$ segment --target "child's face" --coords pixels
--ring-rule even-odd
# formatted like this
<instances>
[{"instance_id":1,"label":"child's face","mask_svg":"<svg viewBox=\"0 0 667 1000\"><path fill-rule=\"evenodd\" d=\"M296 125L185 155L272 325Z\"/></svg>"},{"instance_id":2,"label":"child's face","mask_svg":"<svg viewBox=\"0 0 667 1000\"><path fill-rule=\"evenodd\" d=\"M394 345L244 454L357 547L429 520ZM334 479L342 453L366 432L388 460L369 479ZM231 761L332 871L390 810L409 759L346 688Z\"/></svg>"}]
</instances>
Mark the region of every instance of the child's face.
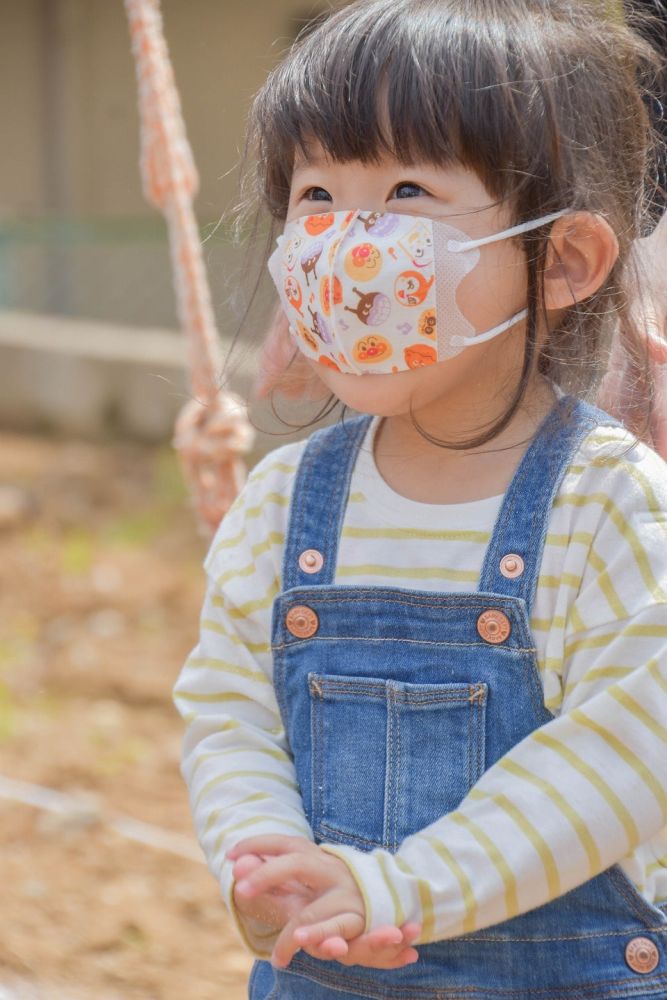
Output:
<instances>
[{"instance_id":1,"label":"child's face","mask_svg":"<svg viewBox=\"0 0 667 1000\"><path fill-rule=\"evenodd\" d=\"M333 163L313 144L308 160L297 157L292 181L287 221L304 216L350 209L400 213L448 220L473 240L505 230L513 224L507 205L497 205L475 172L457 165L441 168L426 164L406 168L389 155L376 165L359 162ZM393 416L421 408L446 396L462 396L470 402L470 394L488 393L488 386L520 375L523 356L523 335L516 327L492 341L468 348L450 360L394 374L344 374L309 361L324 384L347 405L362 412ZM461 311L478 332L489 330L526 307L527 287L525 258L516 240L507 239L480 249L480 262L458 287L457 302Z\"/></svg>"}]
</instances>

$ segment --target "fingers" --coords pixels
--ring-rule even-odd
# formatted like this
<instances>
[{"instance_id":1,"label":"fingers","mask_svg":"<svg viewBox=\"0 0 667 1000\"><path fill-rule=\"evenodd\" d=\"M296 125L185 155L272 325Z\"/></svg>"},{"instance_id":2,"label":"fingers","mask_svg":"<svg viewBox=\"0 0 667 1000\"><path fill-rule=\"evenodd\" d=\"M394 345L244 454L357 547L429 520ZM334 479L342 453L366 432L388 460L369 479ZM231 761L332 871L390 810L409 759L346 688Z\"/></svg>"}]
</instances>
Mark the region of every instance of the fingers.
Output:
<instances>
[{"instance_id":1,"label":"fingers","mask_svg":"<svg viewBox=\"0 0 667 1000\"><path fill-rule=\"evenodd\" d=\"M385 964L376 966L385 969L395 969L403 967L410 964L415 964L419 959L419 954L415 948L408 948L403 950Z\"/></svg>"},{"instance_id":2,"label":"fingers","mask_svg":"<svg viewBox=\"0 0 667 1000\"><path fill-rule=\"evenodd\" d=\"M379 927L358 939L367 943L371 951L380 951L386 948L404 944L404 937L400 928L393 926Z\"/></svg>"},{"instance_id":3,"label":"fingers","mask_svg":"<svg viewBox=\"0 0 667 1000\"><path fill-rule=\"evenodd\" d=\"M294 955L301 947L301 943L295 936L295 931L303 925L304 920L308 922L308 930L314 930L314 936L320 940L327 938L341 939L344 945L348 939L357 937L363 930L366 919L359 913L342 911L331 917L327 915L336 910L336 893L332 892L320 898L308 906L292 920L288 922L279 936L274 946L272 957L273 964L278 967L287 967ZM341 943L335 941L333 949L342 951Z\"/></svg>"},{"instance_id":4,"label":"fingers","mask_svg":"<svg viewBox=\"0 0 667 1000\"><path fill-rule=\"evenodd\" d=\"M408 922L401 927L402 933L403 933L404 943L411 944L415 942L420 936L422 931L422 927L421 923L415 922Z\"/></svg>"},{"instance_id":5,"label":"fingers","mask_svg":"<svg viewBox=\"0 0 667 1000\"><path fill-rule=\"evenodd\" d=\"M243 854L272 855L278 855L308 848L316 848L313 842L304 837L296 837L277 834L273 835L266 835L247 838L235 844L233 848L226 852L227 859L235 860Z\"/></svg>"},{"instance_id":6,"label":"fingers","mask_svg":"<svg viewBox=\"0 0 667 1000\"><path fill-rule=\"evenodd\" d=\"M348 950L347 943L344 938L335 933L336 921L331 920L308 926L299 926L295 929L294 937L301 947L318 948L327 951L332 947L337 953L346 954ZM386 948L405 945L403 932L396 926L387 926L359 936L356 940L371 951L380 951ZM343 949L340 948L340 940L347 946Z\"/></svg>"},{"instance_id":7,"label":"fingers","mask_svg":"<svg viewBox=\"0 0 667 1000\"><path fill-rule=\"evenodd\" d=\"M238 894L236 884L233 890L233 899L234 905L239 913L246 918L250 918L277 928L283 927L294 914L300 912L302 906L298 905L295 911L290 898L280 899L270 896L263 896L249 900Z\"/></svg>"},{"instance_id":8,"label":"fingers","mask_svg":"<svg viewBox=\"0 0 667 1000\"><path fill-rule=\"evenodd\" d=\"M338 937L328 938L316 945L309 940L301 946L309 955L320 960L335 960L346 966L359 965L369 967L387 969L397 969L418 961L419 955L415 948L409 946L419 937L421 930L421 923L409 922L398 928L394 926L381 927L347 942ZM311 929L297 928L296 935L301 931Z\"/></svg>"},{"instance_id":9,"label":"fingers","mask_svg":"<svg viewBox=\"0 0 667 1000\"><path fill-rule=\"evenodd\" d=\"M253 855L242 855L233 865L233 874L236 886L260 867L264 863L263 859ZM297 896L301 898L303 905L312 898L312 891L308 890L304 885L296 880L289 880L265 894L269 896ZM258 894L253 894L251 898L256 899Z\"/></svg>"},{"instance_id":10,"label":"fingers","mask_svg":"<svg viewBox=\"0 0 667 1000\"><path fill-rule=\"evenodd\" d=\"M310 955L324 960L336 960L343 961L349 951L349 947L345 939L339 936L335 936L327 939L318 945L310 945L302 948Z\"/></svg>"},{"instance_id":11,"label":"fingers","mask_svg":"<svg viewBox=\"0 0 667 1000\"><path fill-rule=\"evenodd\" d=\"M363 965L369 967L388 969L400 968L408 964L412 964L418 960L420 954L411 946L421 933L421 924L409 921L400 928L390 926L378 928L349 942L348 954L337 960L346 965ZM325 941L321 947L327 946Z\"/></svg>"},{"instance_id":12,"label":"fingers","mask_svg":"<svg viewBox=\"0 0 667 1000\"><path fill-rule=\"evenodd\" d=\"M331 885L331 878L328 871L316 857L300 854L289 854L268 860L237 884L237 891L247 898L270 891L291 879L295 879L307 887L325 889Z\"/></svg>"},{"instance_id":13,"label":"fingers","mask_svg":"<svg viewBox=\"0 0 667 1000\"><path fill-rule=\"evenodd\" d=\"M322 960L335 960L348 967L356 965L381 969L397 969L409 964L414 964L419 958L418 952L413 947L394 946L380 950L370 950L354 943L348 946L347 953L343 954L340 946L342 939L332 937L318 946L308 946L303 949L312 957Z\"/></svg>"},{"instance_id":14,"label":"fingers","mask_svg":"<svg viewBox=\"0 0 667 1000\"><path fill-rule=\"evenodd\" d=\"M241 856L234 864L233 869L233 875L237 882L241 880L262 865L262 860L255 855L246 854Z\"/></svg>"},{"instance_id":15,"label":"fingers","mask_svg":"<svg viewBox=\"0 0 667 1000\"><path fill-rule=\"evenodd\" d=\"M294 938L300 947L307 945L318 946L326 943L335 950L337 954L346 954L348 949L346 936L341 928L340 916L305 926L297 926L294 931Z\"/></svg>"}]
</instances>

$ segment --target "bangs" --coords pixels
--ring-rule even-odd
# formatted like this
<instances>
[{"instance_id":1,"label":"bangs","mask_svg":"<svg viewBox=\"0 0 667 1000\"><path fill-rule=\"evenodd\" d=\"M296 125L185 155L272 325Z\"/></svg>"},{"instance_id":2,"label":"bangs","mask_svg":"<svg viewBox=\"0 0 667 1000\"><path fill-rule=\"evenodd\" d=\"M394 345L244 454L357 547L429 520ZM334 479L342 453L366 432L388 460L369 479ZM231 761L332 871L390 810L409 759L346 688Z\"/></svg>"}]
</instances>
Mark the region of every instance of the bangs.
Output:
<instances>
[{"instance_id":1,"label":"bangs","mask_svg":"<svg viewBox=\"0 0 667 1000\"><path fill-rule=\"evenodd\" d=\"M390 154L403 164L428 163L442 167L455 162L476 171L492 195L500 199L512 194L522 177L545 178L560 151L543 80L559 76L560 68L545 63L544 34L525 13L524 4L468 0L462 3L439 0L358 0L327 19L300 42L274 72L255 99L250 124L256 139L267 198L274 216L284 212L295 154L302 153L307 160L309 144L316 140L333 162L357 160L368 163ZM560 117L569 104L565 95ZM502 17L492 14L502 8Z\"/></svg>"},{"instance_id":2,"label":"bangs","mask_svg":"<svg viewBox=\"0 0 667 1000\"><path fill-rule=\"evenodd\" d=\"M355 4L329 19L299 46L299 59L289 59L278 72L266 94L263 121L273 125L271 138L282 148L306 150L309 141L316 140L334 161L358 160L372 163L388 152L405 164L420 161L444 162L456 158L457 144L453 137L451 106L457 73L440 45L428 45L434 27L447 36L442 12L427 12L423 6L413 20L398 16L399 8L407 6L398 2L394 11L384 3L376 10L374 5Z\"/></svg>"}]
</instances>

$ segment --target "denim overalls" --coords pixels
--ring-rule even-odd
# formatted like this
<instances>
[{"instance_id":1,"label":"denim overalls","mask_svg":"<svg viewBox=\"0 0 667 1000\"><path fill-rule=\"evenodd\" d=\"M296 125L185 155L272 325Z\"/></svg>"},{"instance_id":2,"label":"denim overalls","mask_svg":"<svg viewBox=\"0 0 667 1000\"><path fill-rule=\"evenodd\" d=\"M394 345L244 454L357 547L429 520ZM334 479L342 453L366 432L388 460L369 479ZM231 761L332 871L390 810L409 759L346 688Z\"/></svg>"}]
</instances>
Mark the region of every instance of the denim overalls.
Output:
<instances>
[{"instance_id":1,"label":"denim overalls","mask_svg":"<svg viewBox=\"0 0 667 1000\"><path fill-rule=\"evenodd\" d=\"M365 852L379 846L395 853L403 839L456 808L486 769L531 732L554 718L546 708L529 622L552 503L573 455L587 433L608 416L570 397L562 397L543 424L508 487L485 559L478 592L464 594L334 585L338 543L356 455L370 423L366 416L314 434L304 452L294 488L284 562L284 589L275 602L273 620L274 683L307 814L316 842L349 844ZM249 985L250 1000L400 1000L597 1000L601 998L667 998L667 908L649 905L617 865L552 902L500 924L419 948L419 962L397 970L378 970L317 960L299 951L286 970L274 970L268 961L255 962Z\"/></svg>"}]
</instances>

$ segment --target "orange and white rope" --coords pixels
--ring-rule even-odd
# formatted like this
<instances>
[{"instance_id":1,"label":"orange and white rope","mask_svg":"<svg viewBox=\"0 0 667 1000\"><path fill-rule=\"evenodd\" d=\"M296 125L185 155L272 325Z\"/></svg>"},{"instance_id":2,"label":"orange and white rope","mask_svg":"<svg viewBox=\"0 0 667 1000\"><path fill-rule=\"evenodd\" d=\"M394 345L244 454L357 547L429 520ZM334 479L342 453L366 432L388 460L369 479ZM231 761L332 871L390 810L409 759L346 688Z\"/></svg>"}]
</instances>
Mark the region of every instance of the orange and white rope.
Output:
<instances>
[{"instance_id":1,"label":"orange and white rope","mask_svg":"<svg viewBox=\"0 0 667 1000\"><path fill-rule=\"evenodd\" d=\"M163 213L167 221L179 321L188 338L192 393L194 397L178 416L174 438L193 496L201 527L212 533L236 496L246 476L242 456L251 449L255 437L240 399L217 388L223 362L193 203L200 182L184 125L180 101L164 35L159 0L125 0L137 73L141 127L141 170L145 197Z\"/></svg>"}]
</instances>

